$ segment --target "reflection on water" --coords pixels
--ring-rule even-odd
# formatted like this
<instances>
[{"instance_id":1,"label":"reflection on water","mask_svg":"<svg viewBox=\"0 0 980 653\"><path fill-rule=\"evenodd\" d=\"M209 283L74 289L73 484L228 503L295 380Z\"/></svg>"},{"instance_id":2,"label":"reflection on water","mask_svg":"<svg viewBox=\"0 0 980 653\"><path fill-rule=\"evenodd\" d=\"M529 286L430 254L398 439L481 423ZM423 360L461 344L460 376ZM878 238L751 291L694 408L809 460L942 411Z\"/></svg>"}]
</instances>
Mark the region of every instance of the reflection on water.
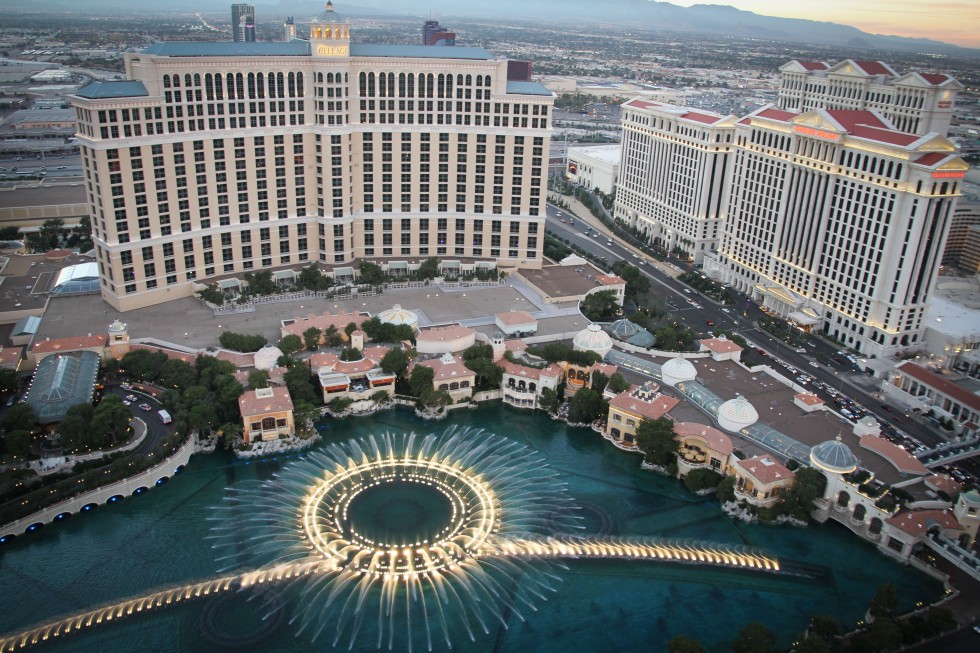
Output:
<instances>
[{"instance_id":1,"label":"reflection on water","mask_svg":"<svg viewBox=\"0 0 980 653\"><path fill-rule=\"evenodd\" d=\"M878 583L893 582L907 604L938 597L940 585L913 570L895 564L836 524L815 525L805 529L748 525L726 518L713 500L692 496L677 482L639 470L639 457L616 450L594 433L558 424L541 415L496 406L454 413L453 423L479 426L530 446L544 456L567 484L570 496L582 506L583 522L591 532L713 541L762 548L777 554L786 569L799 562L810 578L778 577L708 568L648 564L640 561L568 560L556 594L525 622L509 614L506 628L495 625L490 634L464 644L467 651L576 651L661 649L678 632L699 638L711 650L724 651L745 622L764 621L785 644L804 629L812 614L831 614L847 627L861 618ZM64 522L0 549L0 631L8 633L42 621L162 587L212 577L221 566L208 540L206 516L225 500L227 486L236 482L269 479L283 461L246 463L221 453L193 459L185 472L160 489ZM240 650L243 646L272 653L310 650L309 638L293 638L294 628L275 620L263 627L262 610L239 598L202 601L95 630L39 650L105 653ZM429 426L406 411L324 424L326 444L383 431L442 431L445 424ZM289 591L253 598L271 606L298 600Z\"/></svg>"}]
</instances>

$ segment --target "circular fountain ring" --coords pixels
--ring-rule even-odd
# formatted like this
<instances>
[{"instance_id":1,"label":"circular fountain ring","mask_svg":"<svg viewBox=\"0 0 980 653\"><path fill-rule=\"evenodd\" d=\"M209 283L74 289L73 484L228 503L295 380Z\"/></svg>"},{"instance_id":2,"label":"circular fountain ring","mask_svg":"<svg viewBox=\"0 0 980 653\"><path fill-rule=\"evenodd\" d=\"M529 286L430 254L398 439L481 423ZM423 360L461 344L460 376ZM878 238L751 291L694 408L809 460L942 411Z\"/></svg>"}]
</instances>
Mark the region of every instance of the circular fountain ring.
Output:
<instances>
[{"instance_id":1,"label":"circular fountain ring","mask_svg":"<svg viewBox=\"0 0 980 653\"><path fill-rule=\"evenodd\" d=\"M499 510L492 487L478 476L469 475L455 466L407 453L403 458L368 461L331 475L317 484L304 503L302 522L307 539L322 556L348 569L377 574L417 574L448 568L479 554L481 547L497 527ZM437 496L448 504L447 519L413 541L392 537L380 539L376 533L367 533L352 516L365 494L374 491L395 492L411 486Z\"/></svg>"}]
</instances>

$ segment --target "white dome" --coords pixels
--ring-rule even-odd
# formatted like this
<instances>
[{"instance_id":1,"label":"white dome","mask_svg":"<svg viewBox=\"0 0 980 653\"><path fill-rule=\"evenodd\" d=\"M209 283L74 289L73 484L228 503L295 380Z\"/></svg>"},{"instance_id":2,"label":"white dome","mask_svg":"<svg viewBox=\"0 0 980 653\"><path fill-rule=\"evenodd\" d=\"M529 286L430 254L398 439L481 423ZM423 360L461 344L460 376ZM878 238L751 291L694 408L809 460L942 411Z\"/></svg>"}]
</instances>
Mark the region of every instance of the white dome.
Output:
<instances>
[{"instance_id":1,"label":"white dome","mask_svg":"<svg viewBox=\"0 0 980 653\"><path fill-rule=\"evenodd\" d=\"M603 331L601 327L595 324L590 324L587 328L579 332L573 339L573 348L578 351L592 351L602 356L609 352L613 346L612 341L609 335Z\"/></svg>"},{"instance_id":2,"label":"white dome","mask_svg":"<svg viewBox=\"0 0 980 653\"><path fill-rule=\"evenodd\" d=\"M690 361L682 357L675 357L664 363L661 367L661 373L663 382L667 385L674 386L678 383L690 381L694 380L697 375L696 369Z\"/></svg>"},{"instance_id":3,"label":"white dome","mask_svg":"<svg viewBox=\"0 0 980 653\"><path fill-rule=\"evenodd\" d=\"M738 432L743 428L755 423L759 418L757 411L743 396L737 396L736 398L726 401L719 407L718 416L718 420L721 427L732 432Z\"/></svg>"},{"instance_id":4,"label":"white dome","mask_svg":"<svg viewBox=\"0 0 980 653\"><path fill-rule=\"evenodd\" d=\"M269 370L276 366L278 359L284 354L277 346L266 345L256 352L254 356L254 364L256 369L261 370Z\"/></svg>"},{"instance_id":5,"label":"white dome","mask_svg":"<svg viewBox=\"0 0 980 653\"><path fill-rule=\"evenodd\" d=\"M403 308L397 303L390 309L388 309L378 314L378 318L381 322L396 325L403 325L416 326L419 318L414 312Z\"/></svg>"},{"instance_id":6,"label":"white dome","mask_svg":"<svg viewBox=\"0 0 980 653\"><path fill-rule=\"evenodd\" d=\"M815 446L811 449L810 460L816 466L824 470L840 474L846 474L854 471L860 463L859 459L852 452L842 441L841 437L837 436L836 440L829 440Z\"/></svg>"}]
</instances>

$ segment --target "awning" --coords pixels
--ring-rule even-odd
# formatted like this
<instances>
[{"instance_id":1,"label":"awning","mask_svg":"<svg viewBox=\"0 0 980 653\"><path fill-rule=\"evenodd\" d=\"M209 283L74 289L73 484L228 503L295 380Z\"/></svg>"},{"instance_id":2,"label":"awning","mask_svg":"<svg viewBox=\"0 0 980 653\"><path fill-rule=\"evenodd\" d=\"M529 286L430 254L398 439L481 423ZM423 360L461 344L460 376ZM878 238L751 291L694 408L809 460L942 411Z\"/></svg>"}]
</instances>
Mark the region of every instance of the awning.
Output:
<instances>
[{"instance_id":1,"label":"awning","mask_svg":"<svg viewBox=\"0 0 980 653\"><path fill-rule=\"evenodd\" d=\"M408 264L404 261L392 261L388 263L388 269L407 269Z\"/></svg>"},{"instance_id":2,"label":"awning","mask_svg":"<svg viewBox=\"0 0 980 653\"><path fill-rule=\"evenodd\" d=\"M803 312L799 311L793 311L788 314L788 319L802 325L813 325L820 322L820 318L807 315Z\"/></svg>"},{"instance_id":3,"label":"awning","mask_svg":"<svg viewBox=\"0 0 980 653\"><path fill-rule=\"evenodd\" d=\"M354 277L354 271L352 267L341 267L334 269L334 273L335 277L339 277L343 276L348 277Z\"/></svg>"},{"instance_id":4,"label":"awning","mask_svg":"<svg viewBox=\"0 0 980 653\"><path fill-rule=\"evenodd\" d=\"M297 273L293 270L280 270L273 273L273 279L276 281L287 280L291 280L296 278Z\"/></svg>"},{"instance_id":5,"label":"awning","mask_svg":"<svg viewBox=\"0 0 980 653\"><path fill-rule=\"evenodd\" d=\"M496 262L490 261L478 261L475 266L479 268L491 269L496 268Z\"/></svg>"},{"instance_id":6,"label":"awning","mask_svg":"<svg viewBox=\"0 0 980 653\"><path fill-rule=\"evenodd\" d=\"M457 260L447 260L442 262L441 267L444 268L459 268L461 263Z\"/></svg>"},{"instance_id":7,"label":"awning","mask_svg":"<svg viewBox=\"0 0 980 653\"><path fill-rule=\"evenodd\" d=\"M239 289L241 286L241 281L236 278L231 278L218 281L218 287L223 290L228 289Z\"/></svg>"}]
</instances>

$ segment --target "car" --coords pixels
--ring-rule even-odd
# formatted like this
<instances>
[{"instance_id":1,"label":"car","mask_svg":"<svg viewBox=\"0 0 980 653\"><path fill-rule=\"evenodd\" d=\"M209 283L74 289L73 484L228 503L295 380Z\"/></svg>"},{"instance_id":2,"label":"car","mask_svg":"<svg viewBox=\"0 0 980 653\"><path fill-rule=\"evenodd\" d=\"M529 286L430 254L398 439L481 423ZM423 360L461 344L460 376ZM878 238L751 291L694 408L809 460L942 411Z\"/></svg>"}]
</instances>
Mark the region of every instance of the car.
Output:
<instances>
[{"instance_id":1,"label":"car","mask_svg":"<svg viewBox=\"0 0 980 653\"><path fill-rule=\"evenodd\" d=\"M793 350L797 353L802 354L808 353L806 352L808 351L804 348L800 347Z\"/></svg>"},{"instance_id":2,"label":"car","mask_svg":"<svg viewBox=\"0 0 980 653\"><path fill-rule=\"evenodd\" d=\"M818 363L814 361L810 361L809 364L811 366L815 368L819 368L819 364Z\"/></svg>"},{"instance_id":3,"label":"car","mask_svg":"<svg viewBox=\"0 0 980 653\"><path fill-rule=\"evenodd\" d=\"M561 223L565 223L566 221L563 219L561 219Z\"/></svg>"},{"instance_id":4,"label":"car","mask_svg":"<svg viewBox=\"0 0 980 653\"><path fill-rule=\"evenodd\" d=\"M63 170L67 168L67 166L58 166L57 169L59 170Z\"/></svg>"},{"instance_id":5,"label":"car","mask_svg":"<svg viewBox=\"0 0 980 653\"><path fill-rule=\"evenodd\" d=\"M574 225L575 223L573 219L569 218L568 224L569 223L570 225Z\"/></svg>"},{"instance_id":6,"label":"car","mask_svg":"<svg viewBox=\"0 0 980 653\"><path fill-rule=\"evenodd\" d=\"M613 242L610 240L609 239L606 243L607 246L613 246Z\"/></svg>"},{"instance_id":7,"label":"car","mask_svg":"<svg viewBox=\"0 0 980 653\"><path fill-rule=\"evenodd\" d=\"M121 382L120 387L125 390L131 390L132 388L131 384L127 383L122 383Z\"/></svg>"},{"instance_id":8,"label":"car","mask_svg":"<svg viewBox=\"0 0 980 653\"><path fill-rule=\"evenodd\" d=\"M691 290L687 288L685 288L684 287L683 292L687 294L691 294Z\"/></svg>"},{"instance_id":9,"label":"car","mask_svg":"<svg viewBox=\"0 0 980 653\"><path fill-rule=\"evenodd\" d=\"M598 238L598 233L596 232L597 233L592 233L592 237L594 238Z\"/></svg>"},{"instance_id":10,"label":"car","mask_svg":"<svg viewBox=\"0 0 980 653\"><path fill-rule=\"evenodd\" d=\"M632 254L633 258L637 258L638 260L639 256L639 255L635 253Z\"/></svg>"},{"instance_id":11,"label":"car","mask_svg":"<svg viewBox=\"0 0 980 653\"><path fill-rule=\"evenodd\" d=\"M131 406L132 404L132 402L124 399L122 402L124 406Z\"/></svg>"},{"instance_id":12,"label":"car","mask_svg":"<svg viewBox=\"0 0 980 653\"><path fill-rule=\"evenodd\" d=\"M714 325L714 321L710 319L707 319L706 321L706 325L708 326L712 326Z\"/></svg>"},{"instance_id":13,"label":"car","mask_svg":"<svg viewBox=\"0 0 980 653\"><path fill-rule=\"evenodd\" d=\"M726 314L730 314L731 313L730 309L724 308L722 308L721 311Z\"/></svg>"},{"instance_id":14,"label":"car","mask_svg":"<svg viewBox=\"0 0 980 653\"><path fill-rule=\"evenodd\" d=\"M639 265L643 266L647 265L647 264L646 260L642 260L642 258L639 263Z\"/></svg>"},{"instance_id":15,"label":"car","mask_svg":"<svg viewBox=\"0 0 980 653\"><path fill-rule=\"evenodd\" d=\"M125 397L125 399L131 402L136 402L138 398L134 395L130 394Z\"/></svg>"},{"instance_id":16,"label":"car","mask_svg":"<svg viewBox=\"0 0 980 653\"><path fill-rule=\"evenodd\" d=\"M556 213L556 217L562 217L563 213L561 211L557 211Z\"/></svg>"},{"instance_id":17,"label":"car","mask_svg":"<svg viewBox=\"0 0 980 653\"><path fill-rule=\"evenodd\" d=\"M152 406L151 405L147 403L139 404L139 408L144 411L148 412L152 410Z\"/></svg>"}]
</instances>

